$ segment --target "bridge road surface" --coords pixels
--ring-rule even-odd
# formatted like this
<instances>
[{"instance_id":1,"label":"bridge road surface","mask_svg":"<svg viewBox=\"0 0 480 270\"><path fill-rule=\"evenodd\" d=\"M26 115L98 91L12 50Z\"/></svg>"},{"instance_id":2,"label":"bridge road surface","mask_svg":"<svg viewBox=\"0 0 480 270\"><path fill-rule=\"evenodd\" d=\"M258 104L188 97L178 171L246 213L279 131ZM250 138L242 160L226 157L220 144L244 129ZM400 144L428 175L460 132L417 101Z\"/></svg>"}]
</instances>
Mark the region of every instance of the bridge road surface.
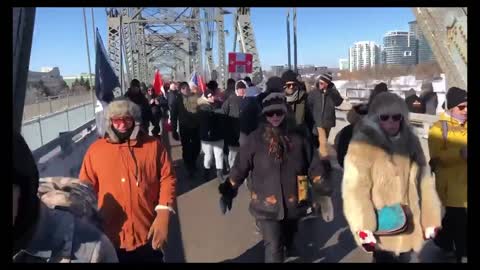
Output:
<instances>
[{"instance_id":1,"label":"bridge road surface","mask_svg":"<svg viewBox=\"0 0 480 270\"><path fill-rule=\"evenodd\" d=\"M166 262L263 262L264 255L261 235L256 230L254 219L248 211L249 195L246 185L242 185L237 196L234 201L232 211L222 216L219 206L218 181L212 173L210 182L201 180L200 171L196 174L195 179L188 179L181 158L181 144L169 137L172 147L172 157L177 175L177 215L171 216L168 244L165 251ZM333 157L333 182L335 186L335 192L333 196L334 210L334 220L326 224L321 217L313 217L305 219L300 222L295 244L301 256L292 262L371 262L371 255L366 253L356 246L342 213L341 186L342 170L337 163L334 149L330 147ZM432 245L432 243L427 243L420 256L421 262L447 262ZM337 127L333 128L329 138L331 146L338 131L348 124L338 119ZM426 140L422 138L422 146L428 156L428 146ZM197 162L198 169L202 167L201 157ZM417 256L412 256L411 262L418 262Z\"/></svg>"}]
</instances>

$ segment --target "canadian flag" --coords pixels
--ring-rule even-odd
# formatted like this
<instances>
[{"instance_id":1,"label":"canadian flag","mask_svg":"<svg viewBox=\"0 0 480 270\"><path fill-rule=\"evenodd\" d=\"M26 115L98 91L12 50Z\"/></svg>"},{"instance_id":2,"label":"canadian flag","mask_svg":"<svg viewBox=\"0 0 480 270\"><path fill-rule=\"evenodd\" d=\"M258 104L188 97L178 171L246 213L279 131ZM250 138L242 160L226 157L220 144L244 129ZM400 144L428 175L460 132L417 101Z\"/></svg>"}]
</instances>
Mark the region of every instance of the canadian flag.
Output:
<instances>
[{"instance_id":1,"label":"canadian flag","mask_svg":"<svg viewBox=\"0 0 480 270\"><path fill-rule=\"evenodd\" d=\"M228 71L231 73L252 73L253 67L253 55L249 53L229 53L229 62Z\"/></svg>"},{"instance_id":2,"label":"canadian flag","mask_svg":"<svg viewBox=\"0 0 480 270\"><path fill-rule=\"evenodd\" d=\"M154 91L157 96L162 95L164 95L163 90L162 92L163 81L159 70L157 69L155 72L154 79L152 83L154 90Z\"/></svg>"}]
</instances>

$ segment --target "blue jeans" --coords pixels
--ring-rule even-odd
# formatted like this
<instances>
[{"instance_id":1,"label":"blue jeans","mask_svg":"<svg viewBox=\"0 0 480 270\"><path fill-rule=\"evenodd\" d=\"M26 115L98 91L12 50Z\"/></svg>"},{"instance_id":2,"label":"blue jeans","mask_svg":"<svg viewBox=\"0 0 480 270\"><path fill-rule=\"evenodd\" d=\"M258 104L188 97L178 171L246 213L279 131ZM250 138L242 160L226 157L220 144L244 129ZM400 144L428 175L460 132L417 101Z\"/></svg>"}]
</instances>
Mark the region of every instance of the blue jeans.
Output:
<instances>
[{"instance_id":1,"label":"blue jeans","mask_svg":"<svg viewBox=\"0 0 480 270\"><path fill-rule=\"evenodd\" d=\"M295 234L297 231L298 220L264 220L258 219L258 220L263 237L265 252L265 263L273 263L277 262L281 263L284 262L285 256L285 248L290 249L293 247Z\"/></svg>"}]
</instances>

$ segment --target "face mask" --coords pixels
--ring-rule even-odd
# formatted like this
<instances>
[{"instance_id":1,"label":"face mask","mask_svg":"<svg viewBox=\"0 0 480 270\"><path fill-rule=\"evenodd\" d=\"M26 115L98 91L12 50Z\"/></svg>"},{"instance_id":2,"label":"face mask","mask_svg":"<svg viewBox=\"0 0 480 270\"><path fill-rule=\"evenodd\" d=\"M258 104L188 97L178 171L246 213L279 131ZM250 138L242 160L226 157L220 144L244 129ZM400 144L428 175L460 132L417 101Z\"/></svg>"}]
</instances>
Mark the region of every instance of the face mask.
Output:
<instances>
[{"instance_id":1,"label":"face mask","mask_svg":"<svg viewBox=\"0 0 480 270\"><path fill-rule=\"evenodd\" d=\"M467 120L467 116L465 115L460 114L450 113L451 117L455 118L457 120L462 123L463 123Z\"/></svg>"},{"instance_id":2,"label":"face mask","mask_svg":"<svg viewBox=\"0 0 480 270\"><path fill-rule=\"evenodd\" d=\"M112 129L115 134L119 139L122 143L128 140L133 131L134 127L134 126L125 132L124 133L120 132L116 129L115 129L112 124Z\"/></svg>"}]
</instances>

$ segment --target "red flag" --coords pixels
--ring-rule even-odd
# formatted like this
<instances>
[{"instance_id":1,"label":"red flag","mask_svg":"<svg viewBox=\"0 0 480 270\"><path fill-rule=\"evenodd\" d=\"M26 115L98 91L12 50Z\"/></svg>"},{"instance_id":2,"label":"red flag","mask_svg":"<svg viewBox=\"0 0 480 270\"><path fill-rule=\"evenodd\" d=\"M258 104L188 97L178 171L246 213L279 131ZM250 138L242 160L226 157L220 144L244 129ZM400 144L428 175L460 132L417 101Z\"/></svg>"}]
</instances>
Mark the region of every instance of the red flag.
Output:
<instances>
[{"instance_id":1,"label":"red flag","mask_svg":"<svg viewBox=\"0 0 480 270\"><path fill-rule=\"evenodd\" d=\"M154 78L153 83L153 85L154 91L156 95L164 95L163 91L162 93L162 89L163 83L162 78L159 70L157 70L156 69Z\"/></svg>"},{"instance_id":2,"label":"red flag","mask_svg":"<svg viewBox=\"0 0 480 270\"><path fill-rule=\"evenodd\" d=\"M198 83L199 81L198 89L203 93L204 93L206 89L206 85L201 75L198 75L199 78Z\"/></svg>"}]
</instances>

